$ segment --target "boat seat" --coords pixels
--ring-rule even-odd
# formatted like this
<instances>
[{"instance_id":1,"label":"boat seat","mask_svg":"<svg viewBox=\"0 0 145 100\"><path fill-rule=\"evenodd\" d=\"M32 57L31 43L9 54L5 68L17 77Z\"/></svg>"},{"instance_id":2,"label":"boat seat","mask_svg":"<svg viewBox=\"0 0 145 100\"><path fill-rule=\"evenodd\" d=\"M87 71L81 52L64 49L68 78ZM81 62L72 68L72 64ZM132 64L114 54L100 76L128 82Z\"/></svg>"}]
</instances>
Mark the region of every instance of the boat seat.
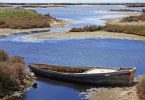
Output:
<instances>
[{"instance_id":1,"label":"boat seat","mask_svg":"<svg viewBox=\"0 0 145 100\"><path fill-rule=\"evenodd\" d=\"M116 72L118 70L112 69L104 69L94 68L89 70L88 70L82 73L94 74L92 73L107 73Z\"/></svg>"}]
</instances>

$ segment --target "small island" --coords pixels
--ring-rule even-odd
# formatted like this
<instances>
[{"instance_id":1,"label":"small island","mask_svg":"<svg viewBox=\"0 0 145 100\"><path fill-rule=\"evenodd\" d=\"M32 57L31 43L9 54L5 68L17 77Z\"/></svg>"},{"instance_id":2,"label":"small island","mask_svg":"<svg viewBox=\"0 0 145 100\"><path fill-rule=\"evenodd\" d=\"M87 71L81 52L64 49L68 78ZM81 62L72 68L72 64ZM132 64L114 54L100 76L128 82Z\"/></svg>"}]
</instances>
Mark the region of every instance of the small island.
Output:
<instances>
[{"instance_id":1,"label":"small island","mask_svg":"<svg viewBox=\"0 0 145 100\"><path fill-rule=\"evenodd\" d=\"M0 9L0 28L4 28L19 29L37 28L41 28L50 27L50 23L55 20L57 20L48 14L46 15L41 15L36 13L36 12L32 10L16 9Z\"/></svg>"}]
</instances>

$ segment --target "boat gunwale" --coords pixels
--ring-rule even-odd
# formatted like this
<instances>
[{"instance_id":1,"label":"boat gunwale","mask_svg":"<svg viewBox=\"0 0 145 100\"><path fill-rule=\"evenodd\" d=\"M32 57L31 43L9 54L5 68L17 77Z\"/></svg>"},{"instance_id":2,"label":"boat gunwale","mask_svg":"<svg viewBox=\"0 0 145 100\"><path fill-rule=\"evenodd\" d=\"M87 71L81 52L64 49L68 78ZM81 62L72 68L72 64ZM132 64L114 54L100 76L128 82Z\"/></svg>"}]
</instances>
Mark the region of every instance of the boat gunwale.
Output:
<instances>
[{"instance_id":1,"label":"boat gunwale","mask_svg":"<svg viewBox=\"0 0 145 100\"><path fill-rule=\"evenodd\" d=\"M114 74L120 74L131 73L136 70L136 67L134 67L126 68L129 70L118 70L121 69L116 67L112 68L100 67L73 67L69 66L55 65L41 64L30 64L28 65L32 68L33 67L34 68L42 71L54 73L66 75L99 75ZM53 66L59 67L60 66L63 68L72 68L76 69L74 68L79 69L85 69L85 68L89 70L89 69L93 68L108 69L112 69L117 70L115 72L111 72L101 73L83 73L85 72L80 73L76 73L66 72L62 72L50 70L43 69L39 67L37 67L38 65Z\"/></svg>"}]
</instances>

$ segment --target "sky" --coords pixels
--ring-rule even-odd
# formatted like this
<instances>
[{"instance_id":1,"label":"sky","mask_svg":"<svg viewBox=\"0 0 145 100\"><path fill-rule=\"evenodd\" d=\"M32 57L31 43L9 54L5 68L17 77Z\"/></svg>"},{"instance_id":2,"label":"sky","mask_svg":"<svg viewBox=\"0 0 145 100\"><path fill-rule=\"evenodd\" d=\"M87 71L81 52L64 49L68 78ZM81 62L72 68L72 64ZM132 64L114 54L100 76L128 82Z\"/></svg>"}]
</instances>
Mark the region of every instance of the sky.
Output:
<instances>
[{"instance_id":1,"label":"sky","mask_svg":"<svg viewBox=\"0 0 145 100\"><path fill-rule=\"evenodd\" d=\"M103 3L107 2L108 3L113 3L111 2L115 3L119 3L134 2L144 2L145 4L145 0L0 0L0 2L4 2L15 3Z\"/></svg>"},{"instance_id":2,"label":"sky","mask_svg":"<svg viewBox=\"0 0 145 100\"><path fill-rule=\"evenodd\" d=\"M0 0L0 2L4 2L15 3L103 3L105 2L110 3L108 2L115 3L119 3L134 2L144 2L145 4L145 0Z\"/></svg>"}]
</instances>

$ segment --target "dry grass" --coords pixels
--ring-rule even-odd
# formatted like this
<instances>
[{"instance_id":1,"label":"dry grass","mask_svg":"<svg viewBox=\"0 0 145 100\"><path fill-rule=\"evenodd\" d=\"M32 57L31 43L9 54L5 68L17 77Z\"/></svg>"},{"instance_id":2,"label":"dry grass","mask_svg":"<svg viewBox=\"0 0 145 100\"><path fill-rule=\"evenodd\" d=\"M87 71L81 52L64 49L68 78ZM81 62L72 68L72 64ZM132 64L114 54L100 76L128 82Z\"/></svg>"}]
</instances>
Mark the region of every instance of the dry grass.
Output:
<instances>
[{"instance_id":1,"label":"dry grass","mask_svg":"<svg viewBox=\"0 0 145 100\"><path fill-rule=\"evenodd\" d=\"M136 87L137 89L137 93L140 99L141 100L145 100L145 76L143 76L140 81L137 85Z\"/></svg>"}]
</instances>

